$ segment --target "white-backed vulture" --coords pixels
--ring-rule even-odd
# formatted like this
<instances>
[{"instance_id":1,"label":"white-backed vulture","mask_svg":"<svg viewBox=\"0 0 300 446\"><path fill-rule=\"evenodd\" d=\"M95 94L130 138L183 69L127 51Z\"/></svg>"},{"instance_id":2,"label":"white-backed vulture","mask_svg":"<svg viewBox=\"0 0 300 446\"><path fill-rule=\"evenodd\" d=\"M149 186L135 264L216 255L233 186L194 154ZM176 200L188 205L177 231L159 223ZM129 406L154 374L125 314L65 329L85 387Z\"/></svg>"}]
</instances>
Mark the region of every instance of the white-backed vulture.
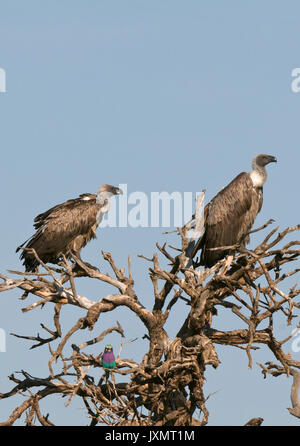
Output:
<instances>
[{"instance_id":1,"label":"white-backed vulture","mask_svg":"<svg viewBox=\"0 0 300 446\"><path fill-rule=\"evenodd\" d=\"M79 198L69 200L61 204L55 206L43 213L38 215L34 220L34 226L37 231L32 237L17 248L16 253L22 247L34 249L41 260L45 263L52 263L57 264L61 259L64 254L69 259L73 254L80 258L80 251L91 239L96 238L96 230L104 214L107 213L110 207L110 197L113 195L118 195L123 193L120 188L105 184L99 188L97 195L86 193L80 195ZM35 271L39 264L33 253L28 250L23 250L20 257L25 267L26 271Z\"/></svg>"},{"instance_id":2,"label":"white-backed vulture","mask_svg":"<svg viewBox=\"0 0 300 446\"><path fill-rule=\"evenodd\" d=\"M274 156L263 154L259 154L254 157L252 164L252 171L248 173L242 172L213 198L205 207L204 212L204 232L202 237L198 241L192 252L192 258L200 248L201 250L200 265L211 267L227 255L235 250L219 250L214 248L236 245L245 245L249 240L248 234L252 226L257 215L261 210L263 199L263 185L267 178L266 165L277 160Z\"/></svg>"}]
</instances>

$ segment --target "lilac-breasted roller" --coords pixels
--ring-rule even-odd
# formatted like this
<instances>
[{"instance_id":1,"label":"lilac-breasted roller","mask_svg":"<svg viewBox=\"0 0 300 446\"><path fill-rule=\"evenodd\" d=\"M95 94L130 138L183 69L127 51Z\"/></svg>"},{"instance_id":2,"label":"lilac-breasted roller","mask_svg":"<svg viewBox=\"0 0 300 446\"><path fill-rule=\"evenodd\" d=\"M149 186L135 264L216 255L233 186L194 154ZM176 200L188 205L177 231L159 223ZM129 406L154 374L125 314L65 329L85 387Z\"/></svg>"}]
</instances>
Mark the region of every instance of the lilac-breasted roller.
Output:
<instances>
[{"instance_id":1,"label":"lilac-breasted roller","mask_svg":"<svg viewBox=\"0 0 300 446\"><path fill-rule=\"evenodd\" d=\"M108 344L105 347L104 353L103 354L101 358L103 368L106 369L106 378L107 380L110 372L107 369L111 369L115 367L116 363L112 345Z\"/></svg>"}]
</instances>

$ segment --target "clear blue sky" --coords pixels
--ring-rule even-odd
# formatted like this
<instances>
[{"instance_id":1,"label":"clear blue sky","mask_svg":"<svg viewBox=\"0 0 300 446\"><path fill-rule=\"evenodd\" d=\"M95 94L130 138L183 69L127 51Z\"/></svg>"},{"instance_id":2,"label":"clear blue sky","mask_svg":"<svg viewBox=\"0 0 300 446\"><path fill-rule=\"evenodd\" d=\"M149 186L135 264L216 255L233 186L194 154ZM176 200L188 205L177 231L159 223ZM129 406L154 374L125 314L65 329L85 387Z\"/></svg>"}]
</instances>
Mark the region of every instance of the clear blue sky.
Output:
<instances>
[{"instance_id":1,"label":"clear blue sky","mask_svg":"<svg viewBox=\"0 0 300 446\"><path fill-rule=\"evenodd\" d=\"M195 191L206 188L208 201L238 173L250 169L253 155L262 152L277 156L278 163L269 167L269 178L264 191L264 206L255 224L260 225L272 217L281 228L299 223L299 172L300 158L299 135L300 95L291 91L291 69L300 66L299 40L300 3L296 0L286 2L271 0L244 2L236 0L147 0L62 0L0 0L0 67L6 70L8 92L0 94L1 208L1 246L0 271L22 268L14 248L33 233L33 217L53 205L84 192L95 192L102 183L127 183L129 191ZM275 359L265 348L254 354L254 368L249 372L245 353L235 348L218 347L221 365L215 370L207 369L206 395L219 391L209 398L210 425L243 424L252 417L261 416L268 425L298 425L299 421L288 413L291 378L263 378L256 363ZM23 369L36 376L47 376L47 348L29 351L24 342L8 335L12 332L30 335L41 333L39 322L52 326L52 307L23 314L20 309L27 304L18 300L22 292L16 290L0 295L0 327L7 332L7 353L0 353L0 391L4 392L13 386L6 377L13 371ZM162 228L106 228L82 253L83 258L104 270L108 270L100 256L100 249L109 250L125 267L128 254L132 255L133 273L140 298L144 305L152 306L152 287L148 280L147 264L136 256L141 253L151 257L156 241L165 239ZM126 347L122 355L140 360L148 344L142 339L144 327L124 309L104 315L93 333L81 333L81 339L87 339L120 320L128 339L138 336L138 341ZM75 400L64 413L64 400L51 397L42 409L50 412L50 419L59 424L79 424L83 411ZM82 280L78 285L79 292L97 301L111 289ZM220 312L212 325L217 328L243 328L243 324ZM82 310L66 307L62 313L66 331L84 314ZM181 305L167 324L171 334L175 335L182 322L186 307ZM1 421L14 409L14 400L0 401ZM279 339L286 337L292 330L279 321ZM120 340L116 335L109 339L119 351Z\"/></svg>"}]
</instances>

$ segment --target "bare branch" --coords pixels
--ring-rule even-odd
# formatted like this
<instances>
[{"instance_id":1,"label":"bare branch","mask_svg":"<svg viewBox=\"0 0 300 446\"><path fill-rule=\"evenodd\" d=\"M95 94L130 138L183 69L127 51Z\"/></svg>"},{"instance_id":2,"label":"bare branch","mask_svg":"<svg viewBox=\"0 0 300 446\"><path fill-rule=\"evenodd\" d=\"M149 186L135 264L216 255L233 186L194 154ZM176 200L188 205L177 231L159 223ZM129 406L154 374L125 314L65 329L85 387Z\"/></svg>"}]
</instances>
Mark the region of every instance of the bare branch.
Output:
<instances>
[{"instance_id":1,"label":"bare branch","mask_svg":"<svg viewBox=\"0 0 300 446\"><path fill-rule=\"evenodd\" d=\"M227 250L231 248L240 251L221 260L211 268L201 268L190 259L190 251L201 246L203 194L198 198L196 217L183 228L177 228L179 241L175 257L166 249L167 241L161 246L156 244L157 251L151 257L139 256L150 262L149 274L153 290L152 301L148 296L139 296L134 287L134 273L129 256L126 268L118 266L111 253L101 252L111 271L111 276L75 257L70 262L64 257L59 268L47 266L33 253L45 272L25 273L11 271L12 277L1 274L0 292L16 289L22 292L21 300L33 298L23 310L24 312L46 306L49 311L53 309L53 328L40 323L47 336L12 334L20 339L34 341L31 349L48 345L50 355L48 364L49 376L44 378L34 377L23 370L17 375L12 374L9 378L15 385L11 390L0 394L0 400L18 395L25 398L1 425L12 425L20 416L28 426L38 423L44 426L53 425L48 414L43 416L39 401L53 394L67 397L66 408L74 398L81 400L91 425L101 424L118 426L129 425L175 426L204 425L208 423L209 416L203 387L208 367L218 367L220 360L215 348L216 344L240 349L247 359L251 368L258 348L264 344L275 363L269 361L260 365L263 375L275 377L283 375L293 378L290 414L300 418L298 393L300 382L300 362L283 352L283 347L295 335L295 331L281 341L276 338L275 314L279 312L288 325L298 316L300 290L297 284L285 286L300 270L297 262L300 256L299 241L285 238L300 229L300 224L278 233L278 227L270 231L254 250L235 245L215 248ZM125 308L129 317L142 322L145 333L129 341L119 322L107 328L99 330L99 323L108 321L107 314L119 308ZM122 337L114 366L107 377L102 364L103 341L113 333ZM105 296L100 286L98 296L91 298L79 295L75 287L81 277L110 285L114 290ZM179 301L186 303L187 315L185 320L178 320L177 336L173 339L168 335L166 322ZM149 347L140 361L124 357L124 346L142 338L148 341ZM234 315L238 324L235 330L219 330L218 306ZM63 306L66 312L69 304L84 312L67 327L61 321L60 314ZM245 425L261 425L263 418L252 418ZM271 220L249 233L261 231L271 224ZM86 340L87 329L97 331L94 336ZM97 346L96 354L87 353L92 346ZM193 228L197 228L190 239L187 231ZM71 355L66 354L71 349Z\"/></svg>"}]
</instances>

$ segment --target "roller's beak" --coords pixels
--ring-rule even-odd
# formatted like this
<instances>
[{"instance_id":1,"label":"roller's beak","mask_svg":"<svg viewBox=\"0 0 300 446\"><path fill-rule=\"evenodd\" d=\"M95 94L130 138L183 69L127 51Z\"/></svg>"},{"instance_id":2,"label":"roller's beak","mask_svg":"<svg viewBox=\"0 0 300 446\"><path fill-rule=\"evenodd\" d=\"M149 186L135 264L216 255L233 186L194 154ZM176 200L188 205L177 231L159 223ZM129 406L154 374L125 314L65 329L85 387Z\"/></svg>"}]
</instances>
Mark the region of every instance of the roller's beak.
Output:
<instances>
[{"instance_id":1,"label":"roller's beak","mask_svg":"<svg viewBox=\"0 0 300 446\"><path fill-rule=\"evenodd\" d=\"M270 156L270 161L268 162L273 162L277 163L277 158L273 156Z\"/></svg>"},{"instance_id":2,"label":"roller's beak","mask_svg":"<svg viewBox=\"0 0 300 446\"><path fill-rule=\"evenodd\" d=\"M116 188L116 194L119 195L123 195L123 192L120 188Z\"/></svg>"}]
</instances>

